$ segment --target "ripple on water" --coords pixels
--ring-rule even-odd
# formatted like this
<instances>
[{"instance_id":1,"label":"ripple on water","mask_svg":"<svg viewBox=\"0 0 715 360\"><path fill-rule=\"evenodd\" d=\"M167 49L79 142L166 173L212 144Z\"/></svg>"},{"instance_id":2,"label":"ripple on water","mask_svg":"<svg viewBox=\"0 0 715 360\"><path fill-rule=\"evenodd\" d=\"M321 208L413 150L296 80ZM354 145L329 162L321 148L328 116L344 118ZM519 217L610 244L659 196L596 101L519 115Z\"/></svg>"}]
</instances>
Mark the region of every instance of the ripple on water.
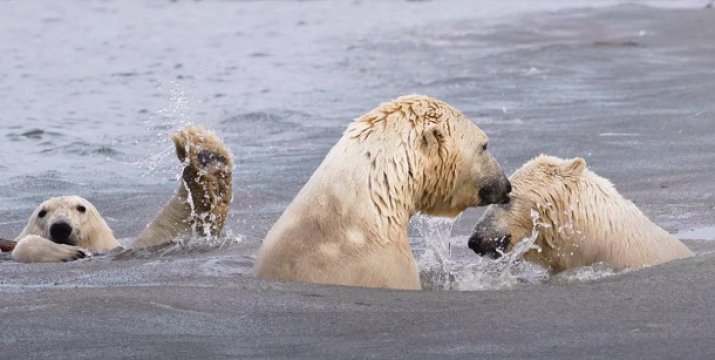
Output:
<instances>
[{"instance_id":1,"label":"ripple on water","mask_svg":"<svg viewBox=\"0 0 715 360\"><path fill-rule=\"evenodd\" d=\"M60 152L76 155L83 156L99 155L109 157L115 157L121 155L122 153L108 145L89 144L89 143L78 141L66 145L44 149L39 152L44 153L49 153L54 154Z\"/></svg>"},{"instance_id":2,"label":"ripple on water","mask_svg":"<svg viewBox=\"0 0 715 360\"><path fill-rule=\"evenodd\" d=\"M33 140L40 140L46 138L58 138L63 136L61 133L52 131L47 131L43 129L37 128L32 129L20 132L10 132L5 136L11 141L16 142L26 140L28 139Z\"/></svg>"}]
</instances>

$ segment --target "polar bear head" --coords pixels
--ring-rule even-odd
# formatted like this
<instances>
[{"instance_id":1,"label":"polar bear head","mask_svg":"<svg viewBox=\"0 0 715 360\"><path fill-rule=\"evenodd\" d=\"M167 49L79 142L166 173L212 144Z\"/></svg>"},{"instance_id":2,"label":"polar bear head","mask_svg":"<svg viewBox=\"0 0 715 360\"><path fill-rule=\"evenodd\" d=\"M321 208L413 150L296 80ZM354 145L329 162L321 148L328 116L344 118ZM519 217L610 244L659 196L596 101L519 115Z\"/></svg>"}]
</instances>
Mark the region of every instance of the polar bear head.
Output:
<instances>
[{"instance_id":1,"label":"polar bear head","mask_svg":"<svg viewBox=\"0 0 715 360\"><path fill-rule=\"evenodd\" d=\"M78 246L90 249L102 250L114 248L119 245L109 227L96 208L87 200L78 196L67 196L50 198L38 206L34 211L19 238L29 235L35 235L43 237L57 243Z\"/></svg>"},{"instance_id":2,"label":"polar bear head","mask_svg":"<svg viewBox=\"0 0 715 360\"><path fill-rule=\"evenodd\" d=\"M580 217L573 205L579 203L579 197L589 197L582 183L583 175L586 170L585 159L577 158L566 160L550 156L541 155L526 163L511 176L513 190L509 204L491 205L476 225L473 233L469 240L469 247L480 255L486 255L494 258L499 257L501 253L510 251L515 243L531 236L534 230L538 231L536 242L543 250L541 256L548 256L543 251L560 247L555 242L576 234L579 230L573 228L576 222L575 217ZM536 255L536 251L530 251L524 256L529 260L540 262L539 259L531 259Z\"/></svg>"},{"instance_id":3,"label":"polar bear head","mask_svg":"<svg viewBox=\"0 0 715 360\"><path fill-rule=\"evenodd\" d=\"M401 204L429 215L453 217L469 207L508 202L511 186L498 163L488 150L489 138L463 114L444 102L426 96L412 95L402 97L382 105L358 119L346 130L346 137L363 145L340 149L351 156L365 157L369 164L368 169L369 186L375 205L389 214L392 208Z\"/></svg>"}]
</instances>

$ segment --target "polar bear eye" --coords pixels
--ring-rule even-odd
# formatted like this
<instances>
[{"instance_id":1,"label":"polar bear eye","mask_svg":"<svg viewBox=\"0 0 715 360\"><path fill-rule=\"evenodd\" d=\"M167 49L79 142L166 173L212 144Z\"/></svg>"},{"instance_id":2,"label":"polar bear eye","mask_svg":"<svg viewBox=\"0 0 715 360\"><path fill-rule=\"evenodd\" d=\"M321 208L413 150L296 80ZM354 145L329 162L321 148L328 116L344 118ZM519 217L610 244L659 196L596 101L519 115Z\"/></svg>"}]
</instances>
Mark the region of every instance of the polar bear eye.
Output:
<instances>
[{"instance_id":1,"label":"polar bear eye","mask_svg":"<svg viewBox=\"0 0 715 360\"><path fill-rule=\"evenodd\" d=\"M78 205L76 209L81 213L85 213L87 208L82 205Z\"/></svg>"},{"instance_id":2,"label":"polar bear eye","mask_svg":"<svg viewBox=\"0 0 715 360\"><path fill-rule=\"evenodd\" d=\"M43 218L47 213L48 212L44 209L42 210L38 213L38 217L41 218Z\"/></svg>"},{"instance_id":3,"label":"polar bear eye","mask_svg":"<svg viewBox=\"0 0 715 360\"><path fill-rule=\"evenodd\" d=\"M482 147L483 152L484 151L487 151L488 145L486 142Z\"/></svg>"}]
</instances>

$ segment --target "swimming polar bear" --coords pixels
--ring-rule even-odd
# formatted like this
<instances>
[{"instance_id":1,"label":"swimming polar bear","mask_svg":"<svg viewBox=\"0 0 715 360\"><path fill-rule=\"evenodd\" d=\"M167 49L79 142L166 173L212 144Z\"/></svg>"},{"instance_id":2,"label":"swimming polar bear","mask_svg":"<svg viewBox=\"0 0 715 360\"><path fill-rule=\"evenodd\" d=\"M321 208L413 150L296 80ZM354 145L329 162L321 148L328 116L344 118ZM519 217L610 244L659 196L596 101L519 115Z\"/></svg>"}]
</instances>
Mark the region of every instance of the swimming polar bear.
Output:
<instances>
[{"instance_id":1,"label":"swimming polar bear","mask_svg":"<svg viewBox=\"0 0 715 360\"><path fill-rule=\"evenodd\" d=\"M507 202L511 186L497 161L487 149L488 137L470 120L455 108L439 100L425 96L413 95L401 97L383 104L350 124L344 134L267 235L259 252L255 268L256 276L263 278L329 284L402 289L421 289L419 274L408 239L408 222L417 211L430 215L453 217L470 207Z\"/></svg>"},{"instance_id":2,"label":"swimming polar bear","mask_svg":"<svg viewBox=\"0 0 715 360\"><path fill-rule=\"evenodd\" d=\"M510 203L490 206L477 224L468 246L478 254L497 258L503 252L508 252L522 239L527 238L537 231L535 243L539 248L528 251L523 255L524 259L546 267L555 273L604 261L617 268L639 268L694 256L692 252L679 240L651 221L631 202L621 196L611 182L588 169L585 160L578 158L566 160L550 156L541 155L526 163L512 175L513 192Z\"/></svg>"},{"instance_id":3,"label":"swimming polar bear","mask_svg":"<svg viewBox=\"0 0 715 360\"><path fill-rule=\"evenodd\" d=\"M172 135L177 155L185 165L182 176L182 181L177 191L156 217L132 243L133 248L157 246L168 243L180 235L195 232L201 235L217 236L223 228L232 198L232 155L215 133L207 131L200 126L188 126ZM106 251L121 247L98 210L87 200L78 196L65 196L48 199L35 209L13 247L11 242L1 241L3 250L12 250L12 259L22 262L53 262L70 261L86 257L93 251Z\"/></svg>"}]
</instances>

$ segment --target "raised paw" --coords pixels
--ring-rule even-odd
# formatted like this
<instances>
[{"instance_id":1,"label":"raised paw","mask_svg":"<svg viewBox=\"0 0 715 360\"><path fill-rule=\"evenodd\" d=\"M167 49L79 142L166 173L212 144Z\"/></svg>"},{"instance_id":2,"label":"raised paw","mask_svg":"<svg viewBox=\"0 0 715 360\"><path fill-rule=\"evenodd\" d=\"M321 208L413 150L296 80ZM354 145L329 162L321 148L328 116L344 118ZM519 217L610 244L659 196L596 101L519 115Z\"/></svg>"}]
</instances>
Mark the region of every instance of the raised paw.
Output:
<instances>
[{"instance_id":1,"label":"raised paw","mask_svg":"<svg viewBox=\"0 0 715 360\"><path fill-rule=\"evenodd\" d=\"M176 147L177 157L183 162L190 166L206 170L221 171L230 170L233 165L232 157L230 152L225 146L222 141L214 132L205 130L203 127L191 125L175 133L172 138Z\"/></svg>"},{"instance_id":2,"label":"raised paw","mask_svg":"<svg viewBox=\"0 0 715 360\"><path fill-rule=\"evenodd\" d=\"M231 153L216 134L198 126L189 126L172 135L178 157L185 165L182 177L185 185L190 195L187 200L191 201L193 213L191 220L192 228L205 235L218 235L224 225L232 198L232 175L233 161Z\"/></svg>"}]
</instances>

